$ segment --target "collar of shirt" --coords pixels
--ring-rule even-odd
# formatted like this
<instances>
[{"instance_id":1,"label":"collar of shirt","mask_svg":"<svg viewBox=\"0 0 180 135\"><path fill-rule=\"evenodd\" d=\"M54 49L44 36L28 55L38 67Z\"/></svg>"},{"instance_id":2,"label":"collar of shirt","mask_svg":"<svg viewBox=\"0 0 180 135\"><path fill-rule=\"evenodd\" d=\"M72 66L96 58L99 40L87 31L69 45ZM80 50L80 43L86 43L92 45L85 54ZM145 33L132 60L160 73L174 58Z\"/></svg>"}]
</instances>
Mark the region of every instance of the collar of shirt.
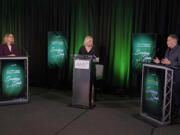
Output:
<instances>
[{"instance_id":1,"label":"collar of shirt","mask_svg":"<svg viewBox=\"0 0 180 135\"><path fill-rule=\"evenodd\" d=\"M172 51L173 51L177 49L178 47L178 45L177 45L172 48L169 49Z\"/></svg>"}]
</instances>

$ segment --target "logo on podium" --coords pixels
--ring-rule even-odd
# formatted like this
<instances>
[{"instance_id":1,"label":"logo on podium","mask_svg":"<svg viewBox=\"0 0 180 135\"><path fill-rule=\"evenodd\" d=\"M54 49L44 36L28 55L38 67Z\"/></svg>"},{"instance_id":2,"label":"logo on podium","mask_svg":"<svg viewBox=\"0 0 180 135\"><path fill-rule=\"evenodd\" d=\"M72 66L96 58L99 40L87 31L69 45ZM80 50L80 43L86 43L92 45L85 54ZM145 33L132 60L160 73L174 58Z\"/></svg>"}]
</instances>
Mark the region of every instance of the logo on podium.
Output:
<instances>
[{"instance_id":1,"label":"logo on podium","mask_svg":"<svg viewBox=\"0 0 180 135\"><path fill-rule=\"evenodd\" d=\"M75 69L89 69L89 61L85 60L75 60Z\"/></svg>"}]
</instances>

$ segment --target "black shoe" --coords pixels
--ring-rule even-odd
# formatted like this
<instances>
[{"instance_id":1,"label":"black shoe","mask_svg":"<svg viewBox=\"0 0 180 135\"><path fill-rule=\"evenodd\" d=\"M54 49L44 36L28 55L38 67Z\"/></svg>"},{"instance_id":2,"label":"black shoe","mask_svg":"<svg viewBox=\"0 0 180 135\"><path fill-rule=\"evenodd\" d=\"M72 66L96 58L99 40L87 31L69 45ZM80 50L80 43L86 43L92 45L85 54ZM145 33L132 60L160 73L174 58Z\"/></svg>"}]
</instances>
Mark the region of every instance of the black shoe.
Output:
<instances>
[{"instance_id":1,"label":"black shoe","mask_svg":"<svg viewBox=\"0 0 180 135\"><path fill-rule=\"evenodd\" d=\"M179 117L175 117L177 118L173 118L171 121L171 124L180 124L180 118Z\"/></svg>"}]
</instances>

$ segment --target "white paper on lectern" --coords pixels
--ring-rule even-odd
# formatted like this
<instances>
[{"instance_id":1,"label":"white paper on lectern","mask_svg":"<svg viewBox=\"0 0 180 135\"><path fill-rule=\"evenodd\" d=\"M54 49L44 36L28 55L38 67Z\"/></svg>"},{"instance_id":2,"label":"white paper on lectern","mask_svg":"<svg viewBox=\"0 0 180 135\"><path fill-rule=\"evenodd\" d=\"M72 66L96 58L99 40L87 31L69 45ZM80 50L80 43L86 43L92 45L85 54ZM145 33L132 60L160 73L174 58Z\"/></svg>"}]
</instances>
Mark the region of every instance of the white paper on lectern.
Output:
<instances>
[{"instance_id":1,"label":"white paper on lectern","mask_svg":"<svg viewBox=\"0 0 180 135\"><path fill-rule=\"evenodd\" d=\"M78 69L89 69L89 61L85 60L75 60L75 68Z\"/></svg>"}]
</instances>

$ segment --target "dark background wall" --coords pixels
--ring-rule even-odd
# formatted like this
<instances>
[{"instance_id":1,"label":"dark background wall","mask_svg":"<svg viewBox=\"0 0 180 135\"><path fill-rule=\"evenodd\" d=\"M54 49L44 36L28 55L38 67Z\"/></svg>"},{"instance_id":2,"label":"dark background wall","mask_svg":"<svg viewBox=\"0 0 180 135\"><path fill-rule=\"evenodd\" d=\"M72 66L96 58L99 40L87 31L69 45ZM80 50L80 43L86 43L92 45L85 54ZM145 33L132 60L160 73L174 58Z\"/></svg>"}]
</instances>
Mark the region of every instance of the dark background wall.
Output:
<instances>
[{"instance_id":1,"label":"dark background wall","mask_svg":"<svg viewBox=\"0 0 180 135\"><path fill-rule=\"evenodd\" d=\"M28 0L30 1L22 0L0 0L0 40L1 42L5 33L13 33L15 36L15 41L21 54L25 51L26 49L30 56L30 85L36 85L45 86L50 79L54 77L54 81L61 80L62 84L71 84L72 76L72 61L71 54L77 53L79 48L82 44L83 39L87 35L91 35L94 37L95 43L100 53L101 61L105 66L104 78L105 77L104 83L110 88L114 87L123 88L129 88L130 76L131 72L130 68L131 46L131 33L138 33L142 32L147 33L158 33L157 51L158 50L157 56L163 57L163 53L166 48L166 39L167 35L173 33L180 34L180 0L101 0ZM47 67L47 35L48 31L61 31L67 39L69 47L69 59L66 66L56 74L56 71L50 71Z\"/></svg>"}]
</instances>

